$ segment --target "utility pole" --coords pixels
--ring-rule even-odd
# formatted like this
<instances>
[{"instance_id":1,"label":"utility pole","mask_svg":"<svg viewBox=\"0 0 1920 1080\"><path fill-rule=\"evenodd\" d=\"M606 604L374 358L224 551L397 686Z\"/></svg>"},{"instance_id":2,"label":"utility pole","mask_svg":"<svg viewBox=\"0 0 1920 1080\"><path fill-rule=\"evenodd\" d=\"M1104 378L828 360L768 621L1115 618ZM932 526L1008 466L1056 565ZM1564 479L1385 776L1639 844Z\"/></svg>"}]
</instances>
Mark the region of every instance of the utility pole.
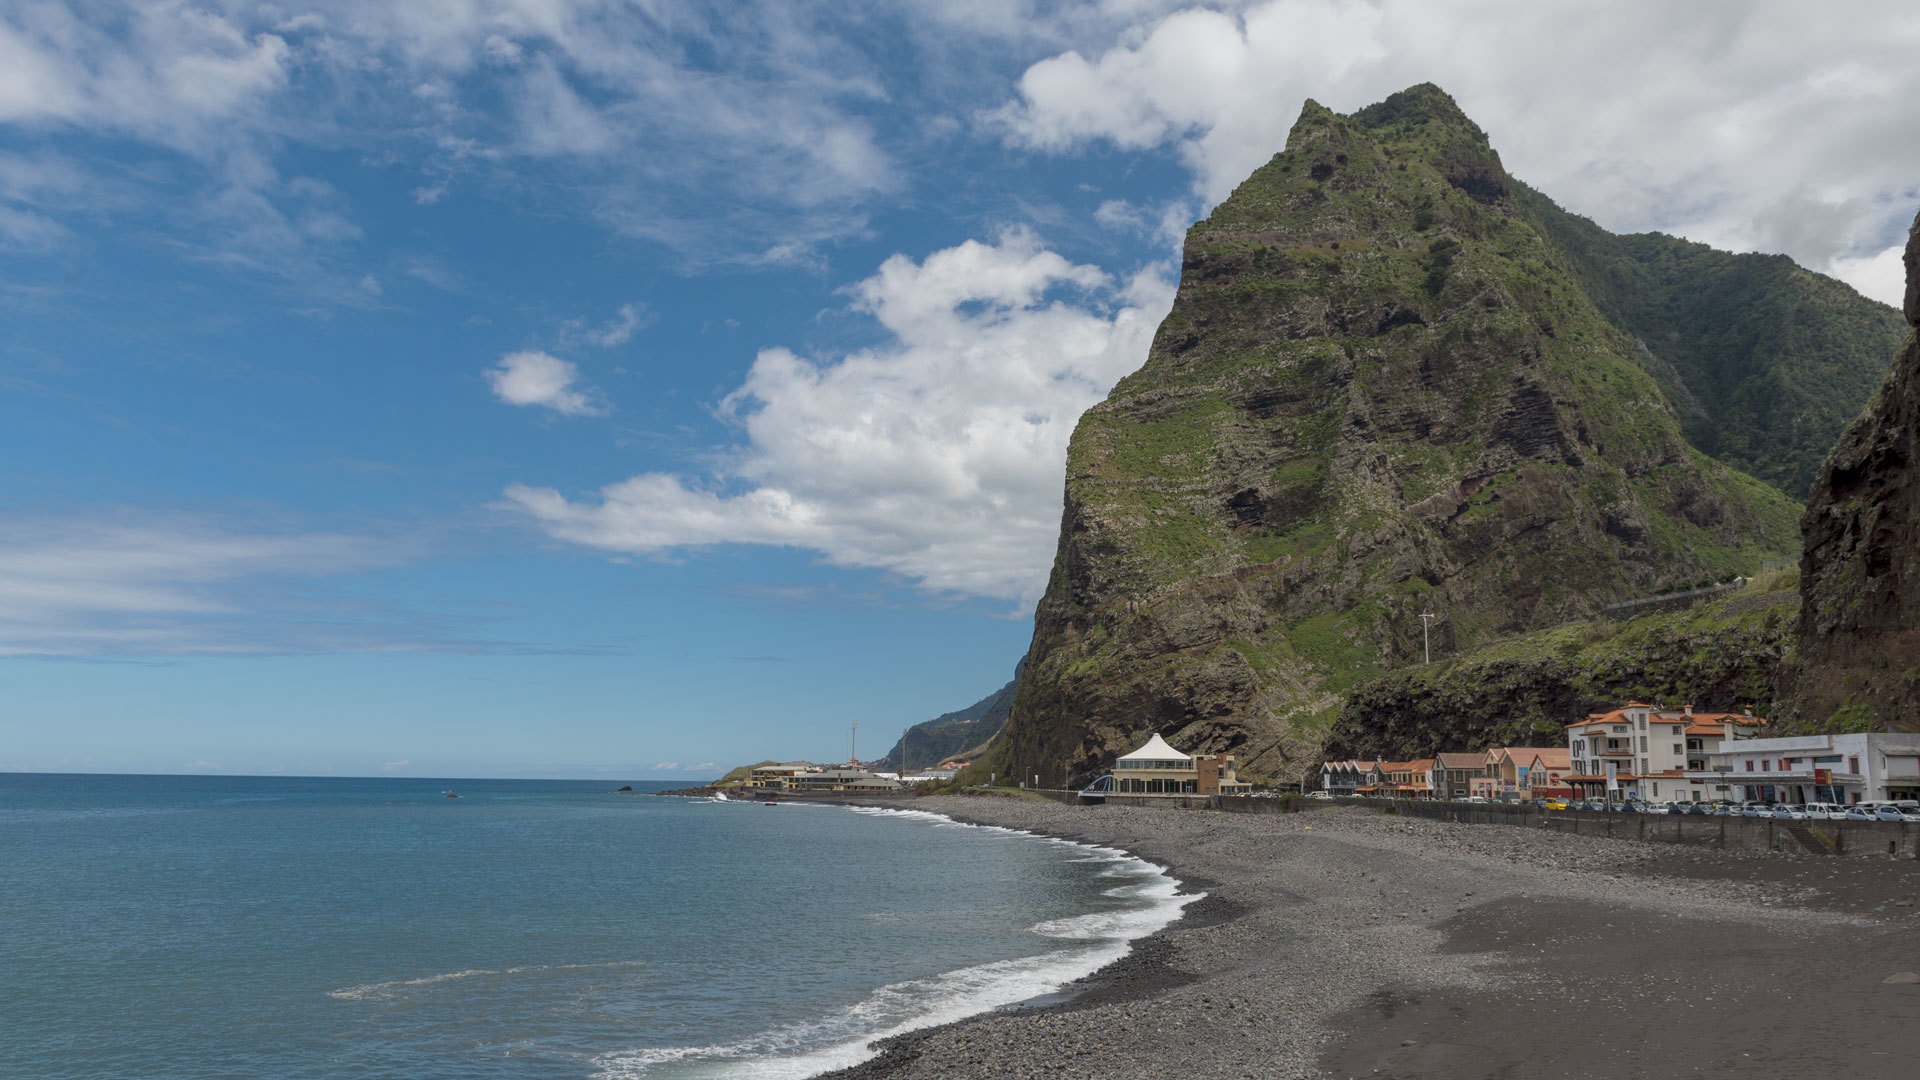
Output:
<instances>
[{"instance_id":1,"label":"utility pole","mask_svg":"<svg viewBox=\"0 0 1920 1080\"><path fill-rule=\"evenodd\" d=\"M1431 663L1430 639L1429 629L1431 620L1437 616L1431 614L1423 613L1418 616L1423 622L1423 643L1424 661L1427 665Z\"/></svg>"},{"instance_id":2,"label":"utility pole","mask_svg":"<svg viewBox=\"0 0 1920 1080\"><path fill-rule=\"evenodd\" d=\"M857 767L857 731L859 724L859 720L854 720L851 725L850 742L850 765Z\"/></svg>"}]
</instances>

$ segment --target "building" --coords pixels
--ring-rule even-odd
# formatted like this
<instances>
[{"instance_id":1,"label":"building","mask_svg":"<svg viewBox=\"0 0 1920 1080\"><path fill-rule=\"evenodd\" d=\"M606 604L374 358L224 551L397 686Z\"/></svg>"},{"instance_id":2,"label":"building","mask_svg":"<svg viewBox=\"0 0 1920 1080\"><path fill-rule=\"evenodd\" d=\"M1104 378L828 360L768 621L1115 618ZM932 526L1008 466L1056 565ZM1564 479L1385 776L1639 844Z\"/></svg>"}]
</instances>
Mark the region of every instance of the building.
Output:
<instances>
[{"instance_id":1,"label":"building","mask_svg":"<svg viewBox=\"0 0 1920 1080\"><path fill-rule=\"evenodd\" d=\"M1334 796L1354 796L1360 787L1378 783L1378 762L1354 760L1324 762L1321 773L1321 788Z\"/></svg>"},{"instance_id":2,"label":"building","mask_svg":"<svg viewBox=\"0 0 1920 1080\"><path fill-rule=\"evenodd\" d=\"M895 790L901 786L896 780L859 768L827 768L804 761L756 767L748 780L748 787L766 789L833 792L870 792Z\"/></svg>"},{"instance_id":3,"label":"building","mask_svg":"<svg viewBox=\"0 0 1920 1080\"><path fill-rule=\"evenodd\" d=\"M1582 797L1613 800L1634 799L1650 801L1706 801L1729 798L1687 775L1709 771L1708 760L1724 740L1749 738L1769 722L1750 713L1695 713L1691 704L1678 711L1662 710L1646 703L1630 702L1618 709L1596 714L1567 727L1568 750L1573 766L1565 781Z\"/></svg>"},{"instance_id":4,"label":"building","mask_svg":"<svg viewBox=\"0 0 1920 1080\"><path fill-rule=\"evenodd\" d=\"M1920 733L1864 733L1772 738L1722 740L1716 751L1705 755L1706 768L1688 771L1683 778L1690 787L1707 792L1705 798L1737 801L1854 803L1871 800L1920 799Z\"/></svg>"},{"instance_id":5,"label":"building","mask_svg":"<svg viewBox=\"0 0 1920 1080\"><path fill-rule=\"evenodd\" d=\"M868 770L851 768L821 768L789 777L784 787L789 790L825 792L867 792L896 790L900 786L898 782L877 776Z\"/></svg>"},{"instance_id":6,"label":"building","mask_svg":"<svg viewBox=\"0 0 1920 1080\"><path fill-rule=\"evenodd\" d=\"M1483 762L1483 776L1469 781L1470 790L1491 799L1523 800L1572 793L1565 781L1571 771L1569 751L1559 747L1497 747L1486 752Z\"/></svg>"},{"instance_id":7,"label":"building","mask_svg":"<svg viewBox=\"0 0 1920 1080\"><path fill-rule=\"evenodd\" d=\"M1187 755L1173 748L1156 733L1142 747L1117 759L1112 773L1114 794L1248 794L1252 784L1238 781L1232 755L1205 754Z\"/></svg>"},{"instance_id":8,"label":"building","mask_svg":"<svg viewBox=\"0 0 1920 1080\"><path fill-rule=\"evenodd\" d=\"M1476 777L1484 778L1485 755L1478 753L1436 753L1432 782L1435 799L1461 799L1473 794L1471 782Z\"/></svg>"},{"instance_id":9,"label":"building","mask_svg":"<svg viewBox=\"0 0 1920 1080\"><path fill-rule=\"evenodd\" d=\"M765 765L754 768L747 781L749 787L755 788L784 789L792 786L790 782L793 777L807 773L818 772L821 767L810 762L790 762L781 764Z\"/></svg>"}]
</instances>

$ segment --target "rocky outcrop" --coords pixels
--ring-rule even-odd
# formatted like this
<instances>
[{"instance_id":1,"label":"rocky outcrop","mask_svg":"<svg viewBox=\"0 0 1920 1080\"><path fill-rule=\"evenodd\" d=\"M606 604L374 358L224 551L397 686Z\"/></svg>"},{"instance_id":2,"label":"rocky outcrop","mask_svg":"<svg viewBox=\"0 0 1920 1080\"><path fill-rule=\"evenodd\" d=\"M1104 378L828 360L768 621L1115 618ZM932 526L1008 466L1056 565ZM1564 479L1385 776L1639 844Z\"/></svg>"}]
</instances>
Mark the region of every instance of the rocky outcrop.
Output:
<instances>
[{"instance_id":1,"label":"rocky outcrop","mask_svg":"<svg viewBox=\"0 0 1920 1080\"><path fill-rule=\"evenodd\" d=\"M1499 745L1565 745L1564 725L1635 699L1675 708L1688 703L1707 713L1752 709L1757 715L1773 717L1776 682L1784 659L1791 653L1798 621L1797 591L1752 587L1684 612L1647 614L1622 624L1601 620L1554 629L1430 665L1416 665L1357 684L1347 695L1323 751L1328 758L1414 759L1440 752L1480 751Z\"/></svg>"},{"instance_id":2,"label":"rocky outcrop","mask_svg":"<svg viewBox=\"0 0 1920 1080\"><path fill-rule=\"evenodd\" d=\"M1880 392L1832 451L1815 482L1803 521L1802 614L1798 659L1790 681L1790 699L1798 723L1811 730L1920 730L1920 338L1909 337ZM1920 328L1920 217L1916 219L1905 254L1907 277L1905 315L1910 324Z\"/></svg>"},{"instance_id":3,"label":"rocky outcrop","mask_svg":"<svg viewBox=\"0 0 1920 1080\"><path fill-rule=\"evenodd\" d=\"M1082 418L1070 447L1061 543L1009 722L984 768L1049 784L1083 781L1153 731L1189 751L1234 751L1253 775L1290 775L1314 755L1349 685L1422 657L1424 613L1438 655L1591 615L1606 603L1745 570L1797 549L1796 506L1780 493L1691 447L1639 344L1607 321L1526 207L1485 136L1439 88L1421 85L1348 117L1308 102L1286 145L1186 237L1180 291L1143 367Z\"/></svg>"}]
</instances>

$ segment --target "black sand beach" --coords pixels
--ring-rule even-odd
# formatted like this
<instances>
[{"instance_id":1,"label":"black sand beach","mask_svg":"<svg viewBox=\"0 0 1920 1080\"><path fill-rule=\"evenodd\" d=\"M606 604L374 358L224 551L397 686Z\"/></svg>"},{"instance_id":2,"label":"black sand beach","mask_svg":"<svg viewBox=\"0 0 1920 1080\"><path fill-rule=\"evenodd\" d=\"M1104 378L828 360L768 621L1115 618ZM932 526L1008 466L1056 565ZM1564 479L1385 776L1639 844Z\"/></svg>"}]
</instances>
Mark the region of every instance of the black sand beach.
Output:
<instances>
[{"instance_id":1,"label":"black sand beach","mask_svg":"<svg viewBox=\"0 0 1920 1080\"><path fill-rule=\"evenodd\" d=\"M1114 845L1163 864L1203 898L1184 917L1056 1003L996 1013L890 1040L879 1058L832 1075L843 1080L951 1080L978 1077L1576 1078L1763 1077L1818 1074L1907 1080L1920 1068L1920 864L1906 862L1712 851L1393 817L1354 808L1268 816L1129 807L1072 807L1027 798L935 797L913 805L965 820Z\"/></svg>"}]
</instances>

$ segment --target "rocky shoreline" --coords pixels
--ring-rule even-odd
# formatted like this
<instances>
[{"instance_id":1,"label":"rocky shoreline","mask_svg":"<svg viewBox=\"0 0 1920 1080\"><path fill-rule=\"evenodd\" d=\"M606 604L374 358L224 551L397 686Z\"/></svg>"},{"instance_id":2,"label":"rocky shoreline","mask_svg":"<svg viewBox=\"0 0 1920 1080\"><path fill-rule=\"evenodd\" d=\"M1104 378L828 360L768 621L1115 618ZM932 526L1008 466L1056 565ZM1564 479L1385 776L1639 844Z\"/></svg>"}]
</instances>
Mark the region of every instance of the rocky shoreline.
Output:
<instances>
[{"instance_id":1,"label":"rocky shoreline","mask_svg":"<svg viewBox=\"0 0 1920 1080\"><path fill-rule=\"evenodd\" d=\"M1069 806L1026 797L940 796L915 799L912 806L969 821L1117 847L1168 867L1189 892L1205 892L1180 921L1141 942L1124 958L1050 999L886 1040L877 1058L828 1075L836 1080L964 1080L985 1077L1529 1077L1731 1076L1818 1064L1858 1077L1897 1076L1920 1052L1920 986L1900 980L1920 968L1920 864L1747 855L1394 817L1352 808L1282 815L1230 815L1178 809Z\"/></svg>"}]
</instances>

